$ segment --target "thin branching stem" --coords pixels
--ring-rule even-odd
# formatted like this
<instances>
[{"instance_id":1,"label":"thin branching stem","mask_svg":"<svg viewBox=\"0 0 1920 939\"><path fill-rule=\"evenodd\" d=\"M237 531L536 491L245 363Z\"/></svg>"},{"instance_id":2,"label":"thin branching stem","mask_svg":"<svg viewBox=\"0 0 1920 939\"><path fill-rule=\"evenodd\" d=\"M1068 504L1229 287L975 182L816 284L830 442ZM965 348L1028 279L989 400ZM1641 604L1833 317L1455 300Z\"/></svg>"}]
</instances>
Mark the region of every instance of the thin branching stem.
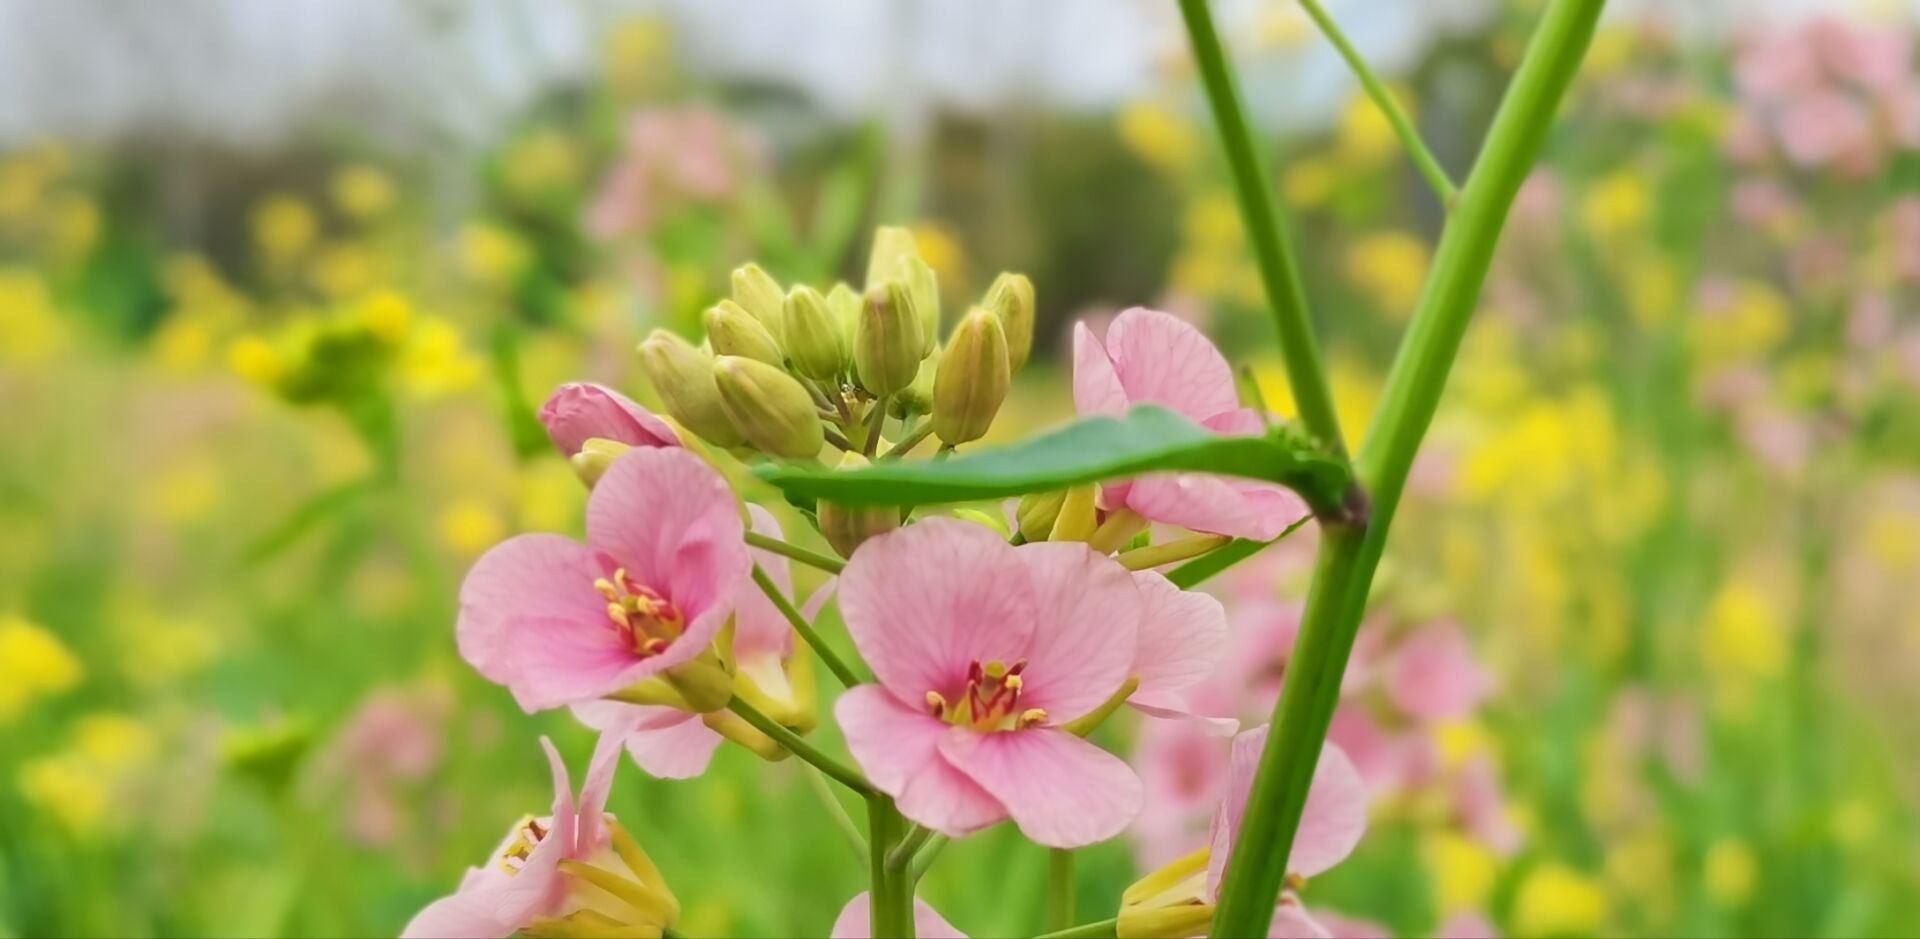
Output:
<instances>
[{"instance_id":1,"label":"thin branching stem","mask_svg":"<svg viewBox=\"0 0 1920 939\"><path fill-rule=\"evenodd\" d=\"M1333 45L1355 74L1365 92L1382 113L1408 151L1410 157L1444 206L1450 210L1458 199L1458 190L1419 133L1418 129L1388 87L1361 56L1318 0L1299 0L1301 6Z\"/></svg>"}]
</instances>

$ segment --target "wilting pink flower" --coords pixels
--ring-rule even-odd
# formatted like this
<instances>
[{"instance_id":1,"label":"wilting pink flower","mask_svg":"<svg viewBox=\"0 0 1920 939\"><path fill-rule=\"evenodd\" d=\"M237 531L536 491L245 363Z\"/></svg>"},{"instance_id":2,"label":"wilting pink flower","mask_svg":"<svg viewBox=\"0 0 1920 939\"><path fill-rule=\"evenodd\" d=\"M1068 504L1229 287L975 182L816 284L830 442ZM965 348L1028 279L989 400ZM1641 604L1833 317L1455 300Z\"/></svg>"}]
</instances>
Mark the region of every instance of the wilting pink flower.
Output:
<instances>
[{"instance_id":1,"label":"wilting pink flower","mask_svg":"<svg viewBox=\"0 0 1920 939\"><path fill-rule=\"evenodd\" d=\"M402 937L468 937L472 939L504 939L540 919L568 916L591 906L601 916L611 915L636 933L657 936L677 912L677 905L648 860L637 869L629 859L637 849L622 850L614 844L613 819L604 810L619 758L619 741L605 736L597 746L576 805L566 768L549 739L540 740L552 768L555 795L551 815L519 821L484 866L470 869L455 893L429 904L406 926ZM625 870L628 889L618 896L595 887L575 883L565 870L567 862L586 862L610 872Z\"/></svg>"},{"instance_id":2,"label":"wilting pink flower","mask_svg":"<svg viewBox=\"0 0 1920 939\"><path fill-rule=\"evenodd\" d=\"M539 411L539 419L562 454L569 456L579 452L588 438L603 438L636 447L678 447L683 443L669 424L617 391L593 383L567 383L558 386Z\"/></svg>"},{"instance_id":3,"label":"wilting pink flower","mask_svg":"<svg viewBox=\"0 0 1920 939\"><path fill-rule=\"evenodd\" d=\"M1143 607L1141 590L1128 570L1079 543L1051 542L1012 547L985 526L937 517L870 540L856 552L842 576L839 601L848 630L880 682L851 689L839 699L835 711L851 751L875 786L895 798L902 814L931 829L959 837L1011 817L1031 840L1054 847L1078 847L1112 837L1132 819L1141 804L1141 783L1127 764L1061 727L1112 699L1134 667Z\"/></svg>"},{"instance_id":4,"label":"wilting pink flower","mask_svg":"<svg viewBox=\"0 0 1920 939\"><path fill-rule=\"evenodd\" d=\"M655 777L670 779L692 778L704 772L723 737L707 725L702 715L667 706L630 704L601 700L572 705L574 715L590 727L620 736L637 766ZM794 650L793 632L787 620L756 585L743 584L736 606L733 645L737 673L756 683L761 690L773 696L790 698L794 695L785 667ZM783 592L792 594L790 565L785 556L755 548L749 554ZM748 505L754 532L777 539L785 537L774 515L758 505ZM830 587L822 587L808 599L804 613L811 617L831 593Z\"/></svg>"},{"instance_id":5,"label":"wilting pink flower","mask_svg":"<svg viewBox=\"0 0 1920 939\"><path fill-rule=\"evenodd\" d=\"M1255 435L1265 428L1259 412L1240 406L1231 368L1216 347L1197 329L1168 314L1136 307L1120 313L1108 328L1104 345L1084 323L1076 326L1074 340L1074 395L1077 411L1082 415L1123 413L1136 404L1157 403L1215 432L1230 435ZM1103 487L1101 502L1106 509L1128 508L1150 520L1205 532L1269 541L1308 512L1296 494L1279 485L1198 473L1154 474Z\"/></svg>"},{"instance_id":6,"label":"wilting pink flower","mask_svg":"<svg viewBox=\"0 0 1920 939\"><path fill-rule=\"evenodd\" d=\"M837 918L830 933L832 939L872 939L870 893L862 892L849 901ZM914 901L914 933L920 939L969 939L966 935L948 922L930 906L916 897Z\"/></svg>"},{"instance_id":7,"label":"wilting pink flower","mask_svg":"<svg viewBox=\"0 0 1920 939\"><path fill-rule=\"evenodd\" d=\"M587 544L552 534L522 534L493 548L478 560L463 583L457 637L461 655L485 677L506 686L528 712L595 699L690 661L710 648L750 571L738 504L723 478L692 452L676 448L636 448L616 458L594 489L587 507Z\"/></svg>"}]
</instances>

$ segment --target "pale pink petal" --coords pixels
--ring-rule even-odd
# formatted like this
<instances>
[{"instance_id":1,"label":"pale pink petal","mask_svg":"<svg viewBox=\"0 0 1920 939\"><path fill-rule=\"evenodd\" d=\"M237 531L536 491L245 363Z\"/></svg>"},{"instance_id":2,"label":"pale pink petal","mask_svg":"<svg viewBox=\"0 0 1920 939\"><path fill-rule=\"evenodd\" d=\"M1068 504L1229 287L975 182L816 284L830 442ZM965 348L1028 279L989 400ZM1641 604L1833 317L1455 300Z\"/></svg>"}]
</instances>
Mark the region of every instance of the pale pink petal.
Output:
<instances>
[{"instance_id":1,"label":"pale pink petal","mask_svg":"<svg viewBox=\"0 0 1920 939\"><path fill-rule=\"evenodd\" d=\"M567 769L549 740L543 737L540 742L550 763L555 793L549 831L534 847L516 873L508 874L490 856L485 867L469 870L456 893L428 905L403 929L402 936L424 939L479 937L486 939L504 939L552 907L566 889L557 866L572 849L576 835L576 813Z\"/></svg>"},{"instance_id":2,"label":"pale pink petal","mask_svg":"<svg viewBox=\"0 0 1920 939\"><path fill-rule=\"evenodd\" d=\"M1076 412L1082 416L1101 414L1120 414L1129 409L1130 403L1105 349L1083 321L1074 326L1074 351L1073 390Z\"/></svg>"},{"instance_id":3,"label":"pale pink petal","mask_svg":"<svg viewBox=\"0 0 1920 939\"><path fill-rule=\"evenodd\" d=\"M400 933L402 939L507 939L519 929L524 921L506 919L507 910L503 910L492 892L486 889L486 880L467 889L432 902L413 917Z\"/></svg>"},{"instance_id":4,"label":"pale pink petal","mask_svg":"<svg viewBox=\"0 0 1920 939\"><path fill-rule=\"evenodd\" d=\"M1282 901L1277 905L1267 933L1268 939L1333 939L1334 934L1308 913L1295 897L1283 896Z\"/></svg>"},{"instance_id":5,"label":"pale pink petal","mask_svg":"<svg viewBox=\"0 0 1920 939\"><path fill-rule=\"evenodd\" d=\"M1436 933L1436 939L1499 939L1500 934L1492 922L1481 913L1463 912L1454 915L1443 922Z\"/></svg>"},{"instance_id":6,"label":"pale pink petal","mask_svg":"<svg viewBox=\"0 0 1920 939\"><path fill-rule=\"evenodd\" d=\"M1134 307L1119 314L1107 331L1105 346L1130 403L1159 403L1197 422L1240 407L1231 367L1211 341L1194 326L1168 313Z\"/></svg>"},{"instance_id":7,"label":"pale pink petal","mask_svg":"<svg viewBox=\"0 0 1920 939\"><path fill-rule=\"evenodd\" d=\"M1129 699L1128 704L1141 713L1160 720L1174 722L1185 726L1195 733L1210 737L1231 738L1240 730L1240 721L1234 718L1210 716L1192 713L1189 705L1163 706Z\"/></svg>"},{"instance_id":8,"label":"pale pink petal","mask_svg":"<svg viewBox=\"0 0 1920 939\"><path fill-rule=\"evenodd\" d=\"M1157 473L1134 479L1126 496L1126 506L1152 521L1202 532L1266 541L1279 536L1288 526L1308 513L1302 501L1289 490L1270 484L1251 482L1198 473Z\"/></svg>"},{"instance_id":9,"label":"pale pink petal","mask_svg":"<svg viewBox=\"0 0 1920 939\"><path fill-rule=\"evenodd\" d=\"M1350 855L1364 833L1367 821L1367 790L1356 769L1338 746L1327 744L1321 751L1286 866L1287 871L1309 878L1331 868ZM1210 859L1207 878L1209 894L1215 893L1234 850L1258 765L1268 737L1268 727L1259 727L1235 737L1230 757L1226 794L1213 820Z\"/></svg>"},{"instance_id":10,"label":"pale pink petal","mask_svg":"<svg viewBox=\"0 0 1920 939\"><path fill-rule=\"evenodd\" d=\"M737 655L746 657L761 653L774 653L784 658L792 654L794 639L792 627L774 604L750 577L742 583L735 607L734 647ZM748 549L751 559L788 598L793 597L790 563L786 557L763 549ZM773 514L759 505L749 504L747 508L752 521L752 532L784 541L784 532Z\"/></svg>"},{"instance_id":11,"label":"pale pink petal","mask_svg":"<svg viewBox=\"0 0 1920 939\"><path fill-rule=\"evenodd\" d=\"M1360 707L1344 707L1337 710L1330 724L1328 741L1339 746L1348 756L1375 797L1383 797L1405 787L1420 761L1407 734L1390 734Z\"/></svg>"},{"instance_id":12,"label":"pale pink petal","mask_svg":"<svg viewBox=\"0 0 1920 939\"><path fill-rule=\"evenodd\" d=\"M1313 919L1334 939L1394 939L1393 934L1385 927L1373 921L1354 918L1322 911L1313 915Z\"/></svg>"},{"instance_id":13,"label":"pale pink petal","mask_svg":"<svg viewBox=\"0 0 1920 939\"><path fill-rule=\"evenodd\" d=\"M539 412L539 418L558 449L567 456L578 453L588 438L602 438L638 447L678 447L682 442L670 425L617 391L593 383L565 383L556 388Z\"/></svg>"},{"instance_id":14,"label":"pale pink petal","mask_svg":"<svg viewBox=\"0 0 1920 939\"><path fill-rule=\"evenodd\" d=\"M1119 690L1133 668L1143 599L1131 573L1110 557L1097 553L1080 542L1048 542L1023 545L1015 553L1031 579L1036 603L1032 641L1024 656L1027 661L1019 707L1045 709L1051 723L1059 724L1078 718L1107 701Z\"/></svg>"},{"instance_id":15,"label":"pale pink petal","mask_svg":"<svg viewBox=\"0 0 1920 939\"><path fill-rule=\"evenodd\" d=\"M577 811L567 769L557 750L549 738L542 736L539 741L548 761L555 793L552 805L552 829L547 837L536 848L551 842L560 846L563 855L571 851L576 842L577 834Z\"/></svg>"},{"instance_id":16,"label":"pale pink petal","mask_svg":"<svg viewBox=\"0 0 1920 939\"><path fill-rule=\"evenodd\" d=\"M1203 426L1225 436L1260 436L1267 430L1267 422L1258 411L1250 408L1238 407L1232 410L1222 412L1200 421Z\"/></svg>"},{"instance_id":17,"label":"pale pink petal","mask_svg":"<svg viewBox=\"0 0 1920 939\"><path fill-rule=\"evenodd\" d=\"M580 857L590 856L600 846L606 806L619 763L625 735L617 732L601 734L596 744L580 793L574 855Z\"/></svg>"},{"instance_id":18,"label":"pale pink petal","mask_svg":"<svg viewBox=\"0 0 1920 939\"><path fill-rule=\"evenodd\" d=\"M1493 689L1493 677L1477 663L1465 635L1453 623L1441 623L1421 629L1405 639L1399 646L1392 680L1387 689L1394 702L1400 709L1421 720L1438 721L1460 718L1469 715Z\"/></svg>"},{"instance_id":19,"label":"pale pink petal","mask_svg":"<svg viewBox=\"0 0 1920 939\"><path fill-rule=\"evenodd\" d=\"M670 779L694 778L704 772L723 738L704 724L698 715L670 707L634 705L605 700L573 705L572 712L583 724L606 733L619 733L629 755L642 770L657 778Z\"/></svg>"},{"instance_id":20,"label":"pale pink petal","mask_svg":"<svg viewBox=\"0 0 1920 939\"><path fill-rule=\"evenodd\" d=\"M1133 574L1143 602L1137 651L1132 673L1140 682L1130 701L1136 708L1181 711L1187 710L1186 690L1215 674L1225 653L1227 633L1225 610L1217 599L1200 592L1181 590L1160 573L1149 571Z\"/></svg>"},{"instance_id":21,"label":"pale pink petal","mask_svg":"<svg viewBox=\"0 0 1920 939\"><path fill-rule=\"evenodd\" d=\"M1123 761L1075 735L1051 726L1028 729L993 733L956 732L940 739L941 754L1003 804L1028 839L1055 848L1078 848L1105 840L1121 832L1141 810L1143 787L1137 775Z\"/></svg>"},{"instance_id":22,"label":"pale pink petal","mask_svg":"<svg viewBox=\"0 0 1920 939\"><path fill-rule=\"evenodd\" d=\"M870 894L862 891L845 906L833 925L830 935L833 939L872 939ZM915 934L921 939L967 939L966 935L950 924L927 904L916 897L914 901Z\"/></svg>"},{"instance_id":23,"label":"pale pink petal","mask_svg":"<svg viewBox=\"0 0 1920 939\"><path fill-rule=\"evenodd\" d=\"M956 727L898 701L888 690L868 684L849 689L836 702L834 713L853 756L875 788L895 797L901 813L918 823L950 835L963 835L1006 818L1006 810L980 787L950 766L940 753L939 741Z\"/></svg>"},{"instance_id":24,"label":"pale pink petal","mask_svg":"<svg viewBox=\"0 0 1920 939\"><path fill-rule=\"evenodd\" d=\"M880 681L905 701L918 702L931 690L951 701L959 701L970 664L998 659L1009 664L1026 654L1035 628L1033 586L1013 548L988 527L954 519L932 518L871 539L857 550L843 573L839 590L842 615L854 642Z\"/></svg>"}]
</instances>

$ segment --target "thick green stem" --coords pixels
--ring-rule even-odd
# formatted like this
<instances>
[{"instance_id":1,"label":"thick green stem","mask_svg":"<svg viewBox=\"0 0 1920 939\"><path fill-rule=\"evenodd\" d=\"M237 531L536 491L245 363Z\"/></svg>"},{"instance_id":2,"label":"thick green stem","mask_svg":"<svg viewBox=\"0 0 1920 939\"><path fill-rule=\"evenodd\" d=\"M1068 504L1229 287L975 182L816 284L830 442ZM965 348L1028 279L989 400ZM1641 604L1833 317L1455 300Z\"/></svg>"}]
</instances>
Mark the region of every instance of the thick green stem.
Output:
<instances>
[{"instance_id":1,"label":"thick green stem","mask_svg":"<svg viewBox=\"0 0 1920 939\"><path fill-rule=\"evenodd\" d=\"M748 531L744 539L748 545L775 553L811 566L828 573L839 574L844 568L845 564L841 560L800 547L779 539Z\"/></svg>"},{"instance_id":2,"label":"thick green stem","mask_svg":"<svg viewBox=\"0 0 1920 939\"><path fill-rule=\"evenodd\" d=\"M914 939L913 902L913 883L908 870L889 864L889 853L901 838L904 821L889 797L877 795L869 798L869 832L870 912L872 935L877 939Z\"/></svg>"},{"instance_id":3,"label":"thick green stem","mask_svg":"<svg viewBox=\"0 0 1920 939\"><path fill-rule=\"evenodd\" d=\"M1529 46L1439 246L1433 270L1388 381L1379 418L1359 462L1359 474L1372 498L1371 514L1362 513L1354 522L1327 526L1298 640L1272 721L1273 730L1259 766L1237 843L1255 847L1230 859L1212 936L1265 935L1286 871L1286 863L1317 760L1338 699L1340 683L1395 510L1477 300L1505 217L1541 146L1551 120L1579 65L1605 0L1554 0Z\"/></svg>"},{"instance_id":4,"label":"thick green stem","mask_svg":"<svg viewBox=\"0 0 1920 939\"><path fill-rule=\"evenodd\" d=\"M1345 447L1299 272L1268 178L1268 171L1248 121L1242 99L1205 0L1180 0L1180 7L1198 66L1233 176L1243 219L1278 331L1287 377L1303 426L1335 452L1345 454Z\"/></svg>"},{"instance_id":5,"label":"thick green stem","mask_svg":"<svg viewBox=\"0 0 1920 939\"><path fill-rule=\"evenodd\" d=\"M728 701L728 708L756 729L770 737L797 757L819 769L831 778L859 794L870 799L877 798L878 794L860 773L814 747L803 738L736 696Z\"/></svg>"},{"instance_id":6,"label":"thick green stem","mask_svg":"<svg viewBox=\"0 0 1920 939\"><path fill-rule=\"evenodd\" d=\"M1451 209L1458 197L1457 189L1391 91L1365 61L1317 0L1299 0L1302 7L1323 32L1355 74L1365 92L1386 118L1421 173L1444 205Z\"/></svg>"},{"instance_id":7,"label":"thick green stem","mask_svg":"<svg viewBox=\"0 0 1920 939\"><path fill-rule=\"evenodd\" d=\"M1073 924L1075 904L1073 866L1073 851L1063 849L1049 849L1047 917L1047 929L1055 931L1071 928Z\"/></svg>"},{"instance_id":8,"label":"thick green stem","mask_svg":"<svg viewBox=\"0 0 1920 939\"><path fill-rule=\"evenodd\" d=\"M762 569L757 564L753 570L753 580L844 687L850 688L859 683L858 677L846 663L840 659L813 627Z\"/></svg>"}]
</instances>

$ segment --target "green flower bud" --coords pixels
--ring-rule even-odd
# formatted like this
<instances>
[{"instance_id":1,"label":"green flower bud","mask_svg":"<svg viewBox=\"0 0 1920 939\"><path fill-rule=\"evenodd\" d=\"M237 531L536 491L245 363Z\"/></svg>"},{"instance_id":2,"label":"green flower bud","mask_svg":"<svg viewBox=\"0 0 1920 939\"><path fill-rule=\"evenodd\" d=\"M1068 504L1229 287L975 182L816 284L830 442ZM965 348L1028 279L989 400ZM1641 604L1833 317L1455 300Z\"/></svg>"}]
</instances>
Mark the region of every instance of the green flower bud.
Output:
<instances>
[{"instance_id":1,"label":"green flower bud","mask_svg":"<svg viewBox=\"0 0 1920 939\"><path fill-rule=\"evenodd\" d=\"M940 328L940 299L936 272L924 261L916 255L904 258L900 261L897 276L907 287L910 294L923 331L922 356L932 353Z\"/></svg>"},{"instance_id":2,"label":"green flower bud","mask_svg":"<svg viewBox=\"0 0 1920 939\"><path fill-rule=\"evenodd\" d=\"M633 449L630 445L606 438L592 437L583 442L580 450L568 459L582 481L591 488L618 457Z\"/></svg>"},{"instance_id":3,"label":"green flower bud","mask_svg":"<svg viewBox=\"0 0 1920 939\"><path fill-rule=\"evenodd\" d=\"M783 367L785 357L774 335L759 320L733 301L724 299L706 311L704 319L709 341L716 353L750 358L777 367Z\"/></svg>"},{"instance_id":4,"label":"green flower bud","mask_svg":"<svg viewBox=\"0 0 1920 939\"><path fill-rule=\"evenodd\" d=\"M780 368L747 357L722 355L715 361L713 372L719 391L721 407L736 429L756 448L767 454L787 459L801 460L815 458L824 443L824 433L811 396L799 381Z\"/></svg>"},{"instance_id":5,"label":"green flower bud","mask_svg":"<svg viewBox=\"0 0 1920 939\"><path fill-rule=\"evenodd\" d=\"M1036 313L1034 291L1031 281L1025 275L1002 272L995 280L986 294L984 306L999 317L1006 334L1011 369L1016 372L1028 361L1031 351Z\"/></svg>"},{"instance_id":6,"label":"green flower bud","mask_svg":"<svg viewBox=\"0 0 1920 939\"><path fill-rule=\"evenodd\" d=\"M934 431L945 444L954 445L974 441L984 436L1005 399L1011 383L1007 339L1000 319L986 310L976 308L967 315L957 327L941 359L934 386L932 418Z\"/></svg>"},{"instance_id":7,"label":"green flower bud","mask_svg":"<svg viewBox=\"0 0 1920 939\"><path fill-rule=\"evenodd\" d=\"M906 389L914 380L923 356L921 326L909 290L897 281L888 281L866 292L856 335L854 358L862 385L875 395L883 395Z\"/></svg>"},{"instance_id":8,"label":"green flower bud","mask_svg":"<svg viewBox=\"0 0 1920 939\"><path fill-rule=\"evenodd\" d=\"M817 515L821 531L835 551L843 557L850 558L858 547L868 539L898 528L900 524L900 509L891 506L853 507L822 501L817 504ZM842 456L837 469L847 471L859 469L869 465L869 461L858 453L847 453Z\"/></svg>"},{"instance_id":9,"label":"green flower bud","mask_svg":"<svg viewBox=\"0 0 1920 939\"><path fill-rule=\"evenodd\" d=\"M710 647L690 661L665 672L666 682L684 698L689 710L698 713L716 712L725 709L733 694L733 674L726 664Z\"/></svg>"},{"instance_id":10,"label":"green flower bud","mask_svg":"<svg viewBox=\"0 0 1920 939\"><path fill-rule=\"evenodd\" d=\"M1098 488L1095 483L1070 488L1066 492L1049 538L1053 541L1088 541L1098 528L1097 501Z\"/></svg>"},{"instance_id":11,"label":"green flower bud","mask_svg":"<svg viewBox=\"0 0 1920 939\"><path fill-rule=\"evenodd\" d=\"M908 229L895 226L883 226L876 229L867 267L865 287L869 290L888 280L896 278L900 271L900 262L908 257L919 258L919 253L915 239Z\"/></svg>"},{"instance_id":12,"label":"green flower bud","mask_svg":"<svg viewBox=\"0 0 1920 939\"><path fill-rule=\"evenodd\" d=\"M1030 493L1020 498L1016 511L1016 519L1019 533L1029 542L1048 541L1066 498L1066 490L1052 492Z\"/></svg>"},{"instance_id":13,"label":"green flower bud","mask_svg":"<svg viewBox=\"0 0 1920 939\"><path fill-rule=\"evenodd\" d=\"M784 292L778 282L756 264L748 263L735 270L731 276L732 300L750 314L771 334L776 343L784 343L782 325Z\"/></svg>"},{"instance_id":14,"label":"green flower bud","mask_svg":"<svg viewBox=\"0 0 1920 939\"><path fill-rule=\"evenodd\" d=\"M937 354L922 360L914 379L910 385L893 396L889 403L889 414L897 418L904 419L911 413L928 414L933 410L934 391L940 358Z\"/></svg>"},{"instance_id":15,"label":"green flower bud","mask_svg":"<svg viewBox=\"0 0 1920 939\"><path fill-rule=\"evenodd\" d=\"M639 347L642 366L668 414L678 423L707 441L721 447L736 447L746 442L724 412L714 376L712 355L667 330L655 330Z\"/></svg>"},{"instance_id":16,"label":"green flower bud","mask_svg":"<svg viewBox=\"0 0 1920 939\"><path fill-rule=\"evenodd\" d=\"M794 370L807 377L822 380L833 380L845 372L850 356L848 337L843 323L829 306L827 299L812 287L801 285L789 292L784 303L784 334Z\"/></svg>"}]
</instances>

